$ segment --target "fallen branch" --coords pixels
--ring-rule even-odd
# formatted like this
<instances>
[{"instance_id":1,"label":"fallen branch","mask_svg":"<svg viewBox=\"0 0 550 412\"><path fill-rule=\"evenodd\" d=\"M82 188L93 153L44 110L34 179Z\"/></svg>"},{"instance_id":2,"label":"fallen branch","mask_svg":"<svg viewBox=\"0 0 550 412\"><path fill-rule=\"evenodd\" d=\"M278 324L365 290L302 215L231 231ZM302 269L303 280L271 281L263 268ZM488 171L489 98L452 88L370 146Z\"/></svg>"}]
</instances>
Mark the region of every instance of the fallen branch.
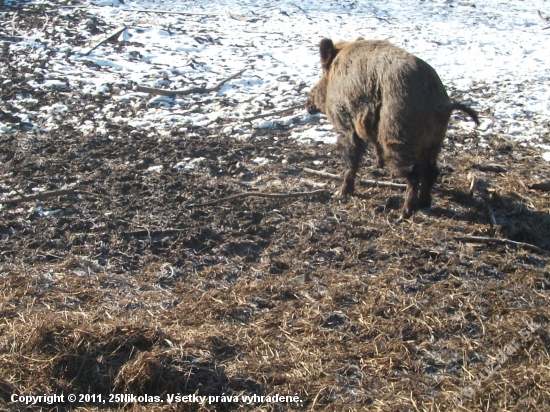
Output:
<instances>
[{"instance_id":1,"label":"fallen branch","mask_svg":"<svg viewBox=\"0 0 550 412\"><path fill-rule=\"evenodd\" d=\"M508 170L507 169L500 165L496 164L474 164L473 167L479 171L490 172L504 173Z\"/></svg>"},{"instance_id":2,"label":"fallen branch","mask_svg":"<svg viewBox=\"0 0 550 412\"><path fill-rule=\"evenodd\" d=\"M266 113L242 119L242 121L247 122L262 118L279 115L282 114L298 109L302 109L306 106L302 105L298 105L294 106L281 110L273 112Z\"/></svg>"},{"instance_id":3,"label":"fallen branch","mask_svg":"<svg viewBox=\"0 0 550 412\"><path fill-rule=\"evenodd\" d=\"M151 237L155 236L157 237L174 235L175 234L187 233L189 229L166 229L162 230L139 230L127 232L123 232L122 235L126 236L137 237L141 237L146 236Z\"/></svg>"},{"instance_id":4,"label":"fallen branch","mask_svg":"<svg viewBox=\"0 0 550 412\"><path fill-rule=\"evenodd\" d=\"M262 19L267 19L266 17L254 16L244 16L233 13L230 12L229 15L232 18L241 21L247 22L254 23Z\"/></svg>"},{"instance_id":5,"label":"fallen branch","mask_svg":"<svg viewBox=\"0 0 550 412\"><path fill-rule=\"evenodd\" d=\"M94 193L86 191L71 189L62 189L53 191L39 193L34 195L26 196L20 193L21 198L12 199L8 199L4 200L0 199L0 204L8 205L11 204L17 204L37 200L41 200L57 196L74 195L80 194L93 196L101 198L107 198L108 196L102 194Z\"/></svg>"},{"instance_id":6,"label":"fallen branch","mask_svg":"<svg viewBox=\"0 0 550 412\"><path fill-rule=\"evenodd\" d=\"M40 44L40 45L44 45L41 43L39 39L36 39L32 37L24 36L12 36L0 35L0 40L7 42L16 43L22 41L27 41Z\"/></svg>"},{"instance_id":7,"label":"fallen branch","mask_svg":"<svg viewBox=\"0 0 550 412\"><path fill-rule=\"evenodd\" d=\"M0 199L0 203L5 205L10 204L17 204L31 201L35 200L39 200L46 199L52 197L68 195L74 194L76 193L74 189L62 189L64 190L59 190L47 192L40 193L33 195L21 197L22 198L4 200Z\"/></svg>"},{"instance_id":8,"label":"fallen branch","mask_svg":"<svg viewBox=\"0 0 550 412\"><path fill-rule=\"evenodd\" d=\"M535 31L531 31L525 30L519 27L520 26L515 26L511 24L508 24L509 27L513 29L521 31L526 33L533 34L542 34L540 33ZM544 30L550 28L550 26L549 26L542 29L540 30ZM550 34L550 33L541 33L544 34Z\"/></svg>"},{"instance_id":9,"label":"fallen branch","mask_svg":"<svg viewBox=\"0 0 550 412\"><path fill-rule=\"evenodd\" d=\"M267 193L257 192L248 192L239 194L225 198L220 199L215 201L204 203L195 204L187 205L187 207L192 208L198 207L211 206L227 202L238 199L249 197L254 197L273 198L277 199L299 197L316 195L320 194L327 193L326 189L319 190L308 192L298 192L282 194Z\"/></svg>"},{"instance_id":10,"label":"fallen branch","mask_svg":"<svg viewBox=\"0 0 550 412\"><path fill-rule=\"evenodd\" d=\"M93 40L88 48L84 49L81 53L83 55L88 55L92 51L103 43L117 36L125 30L127 26L121 26L97 37Z\"/></svg>"},{"instance_id":11,"label":"fallen branch","mask_svg":"<svg viewBox=\"0 0 550 412\"><path fill-rule=\"evenodd\" d=\"M407 184L401 184L397 183L380 181L365 179L359 179L361 184L367 187L388 187L402 189L407 189ZM307 168L303 168L302 170L307 173L315 174L316 175L329 178L339 180L343 178L338 175L319 171Z\"/></svg>"},{"instance_id":12,"label":"fallen branch","mask_svg":"<svg viewBox=\"0 0 550 412\"><path fill-rule=\"evenodd\" d=\"M148 9L143 9L121 8L117 8L116 11L131 12L156 13L165 14L185 15L198 16L210 16L215 17L219 16L218 14L206 13L199 13L181 12L168 10ZM92 9L100 9L105 7L91 5L75 6L64 5L60 7L62 8L83 9L87 8Z\"/></svg>"},{"instance_id":13,"label":"fallen branch","mask_svg":"<svg viewBox=\"0 0 550 412\"><path fill-rule=\"evenodd\" d=\"M545 255L550 255L550 251L540 248L534 245L522 242L518 242L506 239L483 237L467 236L465 237L454 237L455 240L460 242L467 243L490 244L499 244L512 246Z\"/></svg>"},{"instance_id":14,"label":"fallen branch","mask_svg":"<svg viewBox=\"0 0 550 412\"><path fill-rule=\"evenodd\" d=\"M171 14L180 15L203 16L206 16L215 17L219 16L219 14L207 13L198 13L180 12L168 10L146 9L122 9L120 10L127 11L135 12L150 13Z\"/></svg>"},{"instance_id":15,"label":"fallen branch","mask_svg":"<svg viewBox=\"0 0 550 412\"><path fill-rule=\"evenodd\" d=\"M215 86L211 88L201 87L197 87L188 89L180 90L170 90L153 88L139 85L136 86L136 91L141 92L157 95L161 95L170 97L174 97L178 95L187 95L197 93L208 93L218 91L224 84L233 79L241 75L247 69L244 69L239 72L225 79L220 82Z\"/></svg>"}]
</instances>

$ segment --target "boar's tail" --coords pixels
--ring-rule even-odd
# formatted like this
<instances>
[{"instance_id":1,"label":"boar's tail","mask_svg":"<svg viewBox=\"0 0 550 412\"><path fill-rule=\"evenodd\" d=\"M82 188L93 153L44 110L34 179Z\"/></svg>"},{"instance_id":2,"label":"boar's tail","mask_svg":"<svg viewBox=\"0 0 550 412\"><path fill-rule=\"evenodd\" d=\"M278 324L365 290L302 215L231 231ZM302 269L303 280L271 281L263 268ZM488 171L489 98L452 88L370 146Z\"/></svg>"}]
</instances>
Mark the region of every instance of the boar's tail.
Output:
<instances>
[{"instance_id":1,"label":"boar's tail","mask_svg":"<svg viewBox=\"0 0 550 412\"><path fill-rule=\"evenodd\" d=\"M455 110L459 110L464 112L470 116L474 121L476 125L480 124L477 113L476 111L463 104L455 102L450 102L452 103L448 106L451 111Z\"/></svg>"}]
</instances>

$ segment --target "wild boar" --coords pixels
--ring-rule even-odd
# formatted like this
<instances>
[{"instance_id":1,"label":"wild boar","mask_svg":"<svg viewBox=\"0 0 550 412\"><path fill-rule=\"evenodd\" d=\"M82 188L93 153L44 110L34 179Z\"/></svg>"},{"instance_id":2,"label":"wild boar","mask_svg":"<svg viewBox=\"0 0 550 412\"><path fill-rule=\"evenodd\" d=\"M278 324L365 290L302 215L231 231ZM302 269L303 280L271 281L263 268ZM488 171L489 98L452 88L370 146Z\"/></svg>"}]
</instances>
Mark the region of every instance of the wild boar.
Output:
<instances>
[{"instance_id":1,"label":"wild boar","mask_svg":"<svg viewBox=\"0 0 550 412\"><path fill-rule=\"evenodd\" d=\"M366 150L366 143L370 141L374 145L379 167L387 165L407 180L407 189L401 215L403 219L409 218L417 209L431 206L431 189L439 174L437 160L446 132L452 111L460 110L466 113L479 125L477 113L472 109L460 103L451 101L439 77L429 64L387 41L357 39L353 42L341 41L334 43L329 38L323 38L319 46L322 70L322 77L308 95L306 107L310 114L325 113L338 135L338 143L346 168L342 186L336 194L342 196L353 195L355 177L362 158Z\"/></svg>"}]
</instances>

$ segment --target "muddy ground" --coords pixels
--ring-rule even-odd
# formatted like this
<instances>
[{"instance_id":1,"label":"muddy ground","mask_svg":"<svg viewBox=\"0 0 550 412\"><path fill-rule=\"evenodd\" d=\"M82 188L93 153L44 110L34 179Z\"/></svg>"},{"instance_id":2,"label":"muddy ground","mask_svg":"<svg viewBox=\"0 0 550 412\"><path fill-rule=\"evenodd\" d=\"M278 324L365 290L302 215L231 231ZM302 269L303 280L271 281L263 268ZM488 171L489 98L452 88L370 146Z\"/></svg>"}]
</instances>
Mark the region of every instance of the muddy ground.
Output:
<instances>
[{"instance_id":1,"label":"muddy ground","mask_svg":"<svg viewBox=\"0 0 550 412\"><path fill-rule=\"evenodd\" d=\"M465 236L494 237L527 243L550 252L550 194L528 186L548 179L548 165L534 148L495 137L486 148L478 145L477 131L466 134L455 125L466 120L453 116L440 161L442 173L434 191L433 208L418 212L410 221L398 222L403 190L358 185L356 196L346 201L331 197L340 182L305 173L303 167L341 174L342 168L335 146L312 142L301 144L289 138L292 125L254 132L245 142L223 133L224 120L206 127L179 124L168 138L107 122L108 134L86 134L59 116L56 130L45 133L22 120L12 102L19 94L32 95L38 107L69 100L81 123L95 119L93 109L109 102L65 90L39 91L27 87L28 78L41 80L34 67L18 65L8 41L3 43L2 64L12 83L2 86L2 122L9 122L15 133L0 135L0 171L3 199L72 187L76 194L6 205L0 211L0 401L4 410L23 410L26 406L11 401L12 394L97 394L108 402L37 404L28 409L242 410L505 411L550 411L549 255L507 245L462 243L454 238ZM290 395L300 397L297 403L242 402L168 403L168 394L209 396ZM196 206L245 192L282 193L321 190L327 191L309 196L279 199L248 197L209 206ZM368 154L360 173L363 178L402 182L387 171L375 169L373 156ZM108 398L116 393L159 396L162 402L144 403ZM194 169L177 170L173 166L187 158L203 158ZM482 191L469 196L470 172L477 174ZM138 109L119 102L116 109L121 116L133 116ZM474 164L499 164L501 172L478 171Z\"/></svg>"}]
</instances>

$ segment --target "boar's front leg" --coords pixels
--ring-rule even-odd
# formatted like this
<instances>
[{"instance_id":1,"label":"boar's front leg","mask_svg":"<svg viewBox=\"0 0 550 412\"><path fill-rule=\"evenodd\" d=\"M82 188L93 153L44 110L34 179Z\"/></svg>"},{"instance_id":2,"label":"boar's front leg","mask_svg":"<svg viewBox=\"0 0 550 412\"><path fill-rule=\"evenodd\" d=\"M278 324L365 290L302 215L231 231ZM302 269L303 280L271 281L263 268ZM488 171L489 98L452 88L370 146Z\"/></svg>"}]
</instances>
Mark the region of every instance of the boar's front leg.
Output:
<instances>
[{"instance_id":1,"label":"boar's front leg","mask_svg":"<svg viewBox=\"0 0 550 412\"><path fill-rule=\"evenodd\" d=\"M418 208L418 194L420 179L420 167L415 166L411 172L407 176L407 188L405 196L405 202L402 210L401 217L403 219L409 219Z\"/></svg>"},{"instance_id":2,"label":"boar's front leg","mask_svg":"<svg viewBox=\"0 0 550 412\"><path fill-rule=\"evenodd\" d=\"M431 190L438 177L440 172L434 159L431 163L426 164L421 177L421 181L418 208L431 207Z\"/></svg>"},{"instance_id":3,"label":"boar's front leg","mask_svg":"<svg viewBox=\"0 0 550 412\"><path fill-rule=\"evenodd\" d=\"M351 133L338 135L338 145L341 152L342 158L346 166L346 170L344 174L343 184L340 189L336 192L336 196L344 197L353 195L354 191L354 183L357 172L358 169L363 156L366 150L366 144L355 132L349 132Z\"/></svg>"}]
</instances>

